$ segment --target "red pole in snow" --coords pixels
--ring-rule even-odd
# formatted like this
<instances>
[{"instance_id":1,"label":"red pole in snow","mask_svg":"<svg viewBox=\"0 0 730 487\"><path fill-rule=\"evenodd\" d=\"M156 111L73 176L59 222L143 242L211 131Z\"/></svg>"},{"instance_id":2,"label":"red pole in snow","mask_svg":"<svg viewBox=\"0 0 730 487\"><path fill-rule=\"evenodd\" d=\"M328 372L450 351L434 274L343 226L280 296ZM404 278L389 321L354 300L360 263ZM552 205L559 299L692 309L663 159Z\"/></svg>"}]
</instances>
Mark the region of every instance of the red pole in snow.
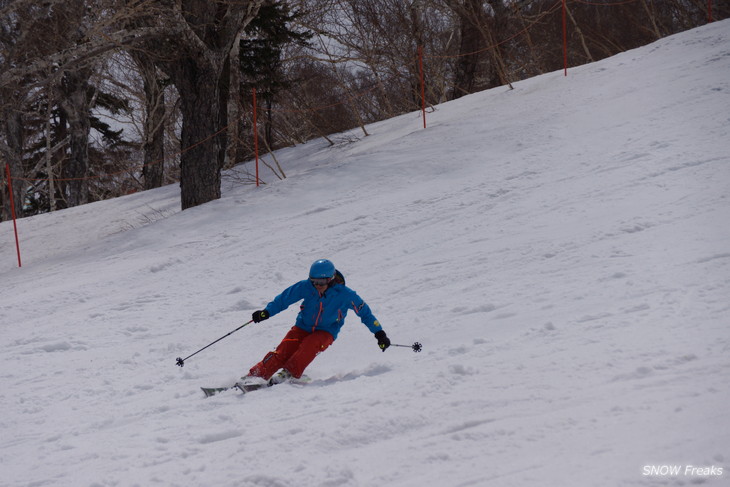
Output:
<instances>
[{"instance_id":1,"label":"red pole in snow","mask_svg":"<svg viewBox=\"0 0 730 487\"><path fill-rule=\"evenodd\" d=\"M567 76L567 63L568 65L567 56L567 23L566 14L567 10L566 3L567 0L563 0L562 5L562 17L563 39L563 50L564 72L564 76Z\"/></svg>"},{"instance_id":2,"label":"red pole in snow","mask_svg":"<svg viewBox=\"0 0 730 487\"><path fill-rule=\"evenodd\" d=\"M18 264L19 267L22 267L18 233L17 229L16 216L12 186L12 182L9 164L7 162L6 165L7 181L10 203L12 216L15 236Z\"/></svg>"},{"instance_id":3,"label":"red pole in snow","mask_svg":"<svg viewBox=\"0 0 730 487\"><path fill-rule=\"evenodd\" d=\"M423 64L423 51L422 46L418 47L419 66L421 89L422 107L423 127L425 130L426 126L425 98L425 86Z\"/></svg>"},{"instance_id":4,"label":"red pole in snow","mask_svg":"<svg viewBox=\"0 0 730 487\"><path fill-rule=\"evenodd\" d=\"M259 176L259 167L258 140L257 117L257 103L256 90L255 86L252 90L253 98L253 126L254 138L255 160L256 182L256 186L258 187L260 183Z\"/></svg>"},{"instance_id":5,"label":"red pole in snow","mask_svg":"<svg viewBox=\"0 0 730 487\"><path fill-rule=\"evenodd\" d=\"M713 22L712 9L712 0L708 0L708 23Z\"/></svg>"}]
</instances>

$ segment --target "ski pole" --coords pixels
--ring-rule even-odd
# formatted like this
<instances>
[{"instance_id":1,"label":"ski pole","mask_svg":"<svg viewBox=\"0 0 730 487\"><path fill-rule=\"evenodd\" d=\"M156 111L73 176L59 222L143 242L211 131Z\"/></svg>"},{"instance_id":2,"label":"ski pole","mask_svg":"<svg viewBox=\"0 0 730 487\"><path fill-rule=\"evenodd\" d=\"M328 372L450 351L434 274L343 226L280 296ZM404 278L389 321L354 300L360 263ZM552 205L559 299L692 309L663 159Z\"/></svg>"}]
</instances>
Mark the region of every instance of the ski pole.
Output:
<instances>
[{"instance_id":1,"label":"ski pole","mask_svg":"<svg viewBox=\"0 0 730 487\"><path fill-rule=\"evenodd\" d=\"M415 352L420 352L422 349L422 345L418 342L416 342L412 345L408 345L392 344L389 346L410 348Z\"/></svg>"},{"instance_id":2,"label":"ski pole","mask_svg":"<svg viewBox=\"0 0 730 487\"><path fill-rule=\"evenodd\" d=\"M218 339L204 347L194 353L183 359L179 357L176 359L176 365L183 367L186 360L192 357L198 353L204 350L239 330L253 322L253 320L251 320L246 323L235 329Z\"/></svg>"}]
</instances>

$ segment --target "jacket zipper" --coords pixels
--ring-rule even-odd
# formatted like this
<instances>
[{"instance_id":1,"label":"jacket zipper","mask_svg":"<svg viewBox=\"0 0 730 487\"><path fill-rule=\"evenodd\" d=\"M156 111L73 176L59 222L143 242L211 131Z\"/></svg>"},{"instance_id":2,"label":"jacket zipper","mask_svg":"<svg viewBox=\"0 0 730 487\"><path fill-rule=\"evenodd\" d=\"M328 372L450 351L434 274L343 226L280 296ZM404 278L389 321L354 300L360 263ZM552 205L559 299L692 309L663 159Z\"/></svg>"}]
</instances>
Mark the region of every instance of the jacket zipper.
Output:
<instances>
[{"instance_id":1,"label":"jacket zipper","mask_svg":"<svg viewBox=\"0 0 730 487\"><path fill-rule=\"evenodd\" d=\"M317 315L315 321L314 325L312 329L312 332L314 332L319 322L323 309L323 304L321 300L320 299L319 306L319 310Z\"/></svg>"}]
</instances>

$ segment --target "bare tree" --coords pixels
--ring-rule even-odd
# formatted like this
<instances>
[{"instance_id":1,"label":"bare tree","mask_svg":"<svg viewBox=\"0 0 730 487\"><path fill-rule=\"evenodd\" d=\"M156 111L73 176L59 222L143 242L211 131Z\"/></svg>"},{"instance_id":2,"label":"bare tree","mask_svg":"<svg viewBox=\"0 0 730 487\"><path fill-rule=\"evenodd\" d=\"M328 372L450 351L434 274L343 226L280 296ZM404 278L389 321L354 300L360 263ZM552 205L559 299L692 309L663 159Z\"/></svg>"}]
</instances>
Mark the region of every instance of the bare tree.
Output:
<instances>
[{"instance_id":1,"label":"bare tree","mask_svg":"<svg viewBox=\"0 0 730 487\"><path fill-rule=\"evenodd\" d=\"M145 43L143 54L149 56L169 77L180 93L183 124L181 135L183 151L181 158L181 206L185 209L219 198L221 194L221 170L225 161L227 116L229 88L230 53L242 30L255 16L263 0L222 0L215 2L203 0L185 0L174 2L167 0L148 0L147 14L136 19L134 24L149 27L167 35L155 37L154 42Z\"/></svg>"},{"instance_id":2,"label":"bare tree","mask_svg":"<svg viewBox=\"0 0 730 487\"><path fill-rule=\"evenodd\" d=\"M262 0L224 0L213 2L202 0L95 0L55 0L43 5L53 15L58 12L74 13L67 18L64 44L56 37L46 45L56 47L53 52L27 56L24 64L16 63L0 73L0 87L21 86L27 95L37 87L49 84L49 80L40 78L37 73L48 72L48 66L57 66L58 76L64 79L59 85L64 95L62 107L71 126L71 163L68 169L70 203L83 202L88 196L84 187L88 164L82 133L89 127L82 118L88 103L80 94L88 92L87 76L98 56L120 49L139 49L167 74L180 92L183 118L181 141L185 150L181 157L181 203L183 208L188 208L220 197L220 172L226 135L219 132L228 124L225 108L228 95L226 76L230 68L229 53L242 28L255 16ZM26 10L38 9L31 0L20 0L10 9L18 13L21 1ZM20 39L30 34L26 26L20 26Z\"/></svg>"},{"instance_id":3,"label":"bare tree","mask_svg":"<svg viewBox=\"0 0 730 487\"><path fill-rule=\"evenodd\" d=\"M76 25L68 14L76 6L73 1L69 5L56 1L45 2L41 4L27 0L0 0L0 102L0 150L9 162L14 181L13 190L17 215L23 215L23 197L27 183L23 181L26 175L23 165L27 134L25 129L32 110L30 106L34 100L42 96L40 91L32 88L40 76L57 70L51 69L52 63L43 63L44 70L39 70L41 65L38 61L59 49L67 47L73 42L69 39L75 35L73 26ZM8 217L8 202L5 201L3 214L4 218ZM37 69L27 69L28 64L35 64Z\"/></svg>"},{"instance_id":4,"label":"bare tree","mask_svg":"<svg viewBox=\"0 0 730 487\"><path fill-rule=\"evenodd\" d=\"M89 78L91 74L91 69L85 68L66 72L59 88L60 94L60 107L68 126L70 142L70 153L68 162L64 168L63 180L65 189L64 194L70 207L88 203L89 199L88 177L89 173L89 139L90 125L89 114L90 110L89 87Z\"/></svg>"},{"instance_id":5,"label":"bare tree","mask_svg":"<svg viewBox=\"0 0 730 487\"><path fill-rule=\"evenodd\" d=\"M137 51L132 51L132 57L142 78L145 100L144 121L142 134L143 156L143 165L142 172L144 180L144 189L150 189L162 186L164 181L164 132L166 116L165 94L164 87L165 82L153 61L148 57Z\"/></svg>"}]
</instances>

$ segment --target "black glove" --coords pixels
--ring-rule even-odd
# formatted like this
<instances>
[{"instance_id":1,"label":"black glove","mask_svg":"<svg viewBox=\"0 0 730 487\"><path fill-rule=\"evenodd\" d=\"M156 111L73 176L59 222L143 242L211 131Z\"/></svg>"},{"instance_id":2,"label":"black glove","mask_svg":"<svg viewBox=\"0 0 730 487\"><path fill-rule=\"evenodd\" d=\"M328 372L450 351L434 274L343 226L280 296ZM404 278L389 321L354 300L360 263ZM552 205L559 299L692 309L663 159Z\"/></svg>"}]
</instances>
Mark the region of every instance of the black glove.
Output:
<instances>
[{"instance_id":1,"label":"black glove","mask_svg":"<svg viewBox=\"0 0 730 487\"><path fill-rule=\"evenodd\" d=\"M383 352L391 345L391 341L383 330L377 331L374 335L378 342L378 345Z\"/></svg>"},{"instance_id":2,"label":"black glove","mask_svg":"<svg viewBox=\"0 0 730 487\"><path fill-rule=\"evenodd\" d=\"M258 323L265 320L269 318L269 314L268 311L264 310L258 310L253 313L252 316L254 323Z\"/></svg>"}]
</instances>

